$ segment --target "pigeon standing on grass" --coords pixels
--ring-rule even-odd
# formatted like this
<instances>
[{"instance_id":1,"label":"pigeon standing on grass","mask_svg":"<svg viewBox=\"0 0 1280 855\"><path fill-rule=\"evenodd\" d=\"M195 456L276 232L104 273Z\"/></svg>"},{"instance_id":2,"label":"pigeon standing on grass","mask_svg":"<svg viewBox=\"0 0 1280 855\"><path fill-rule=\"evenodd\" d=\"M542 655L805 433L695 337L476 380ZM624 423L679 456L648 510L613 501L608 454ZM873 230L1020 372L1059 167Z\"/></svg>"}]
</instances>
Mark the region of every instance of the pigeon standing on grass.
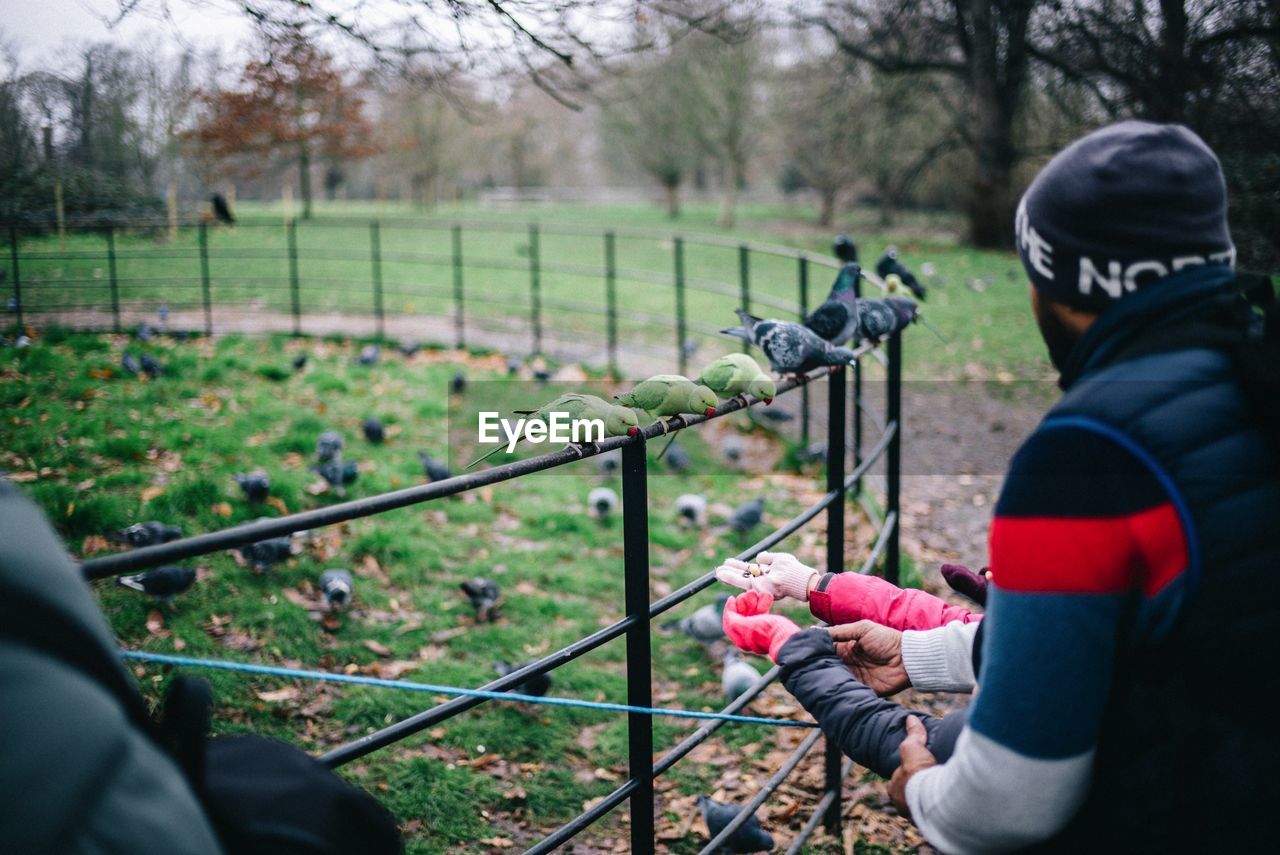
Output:
<instances>
[{"instance_id":1,"label":"pigeon standing on grass","mask_svg":"<svg viewBox=\"0 0 1280 855\"><path fill-rule=\"evenodd\" d=\"M172 565L160 567L137 575L119 577L118 582L122 585L147 594L167 604L171 601L173 597L188 590L197 578L194 568Z\"/></svg>"},{"instance_id":2,"label":"pigeon standing on grass","mask_svg":"<svg viewBox=\"0 0 1280 855\"><path fill-rule=\"evenodd\" d=\"M315 452L315 457L318 462L324 463L340 458L344 445L344 439L340 433L333 431L326 431L321 433L317 440Z\"/></svg>"},{"instance_id":3,"label":"pigeon standing on grass","mask_svg":"<svg viewBox=\"0 0 1280 855\"><path fill-rule=\"evenodd\" d=\"M762 496L741 505L735 509L728 522L729 527L738 533L745 534L761 522L765 501Z\"/></svg>"},{"instance_id":4,"label":"pigeon standing on grass","mask_svg":"<svg viewBox=\"0 0 1280 855\"><path fill-rule=\"evenodd\" d=\"M351 573L344 569L331 569L323 572L319 580L319 588L326 607L331 612L337 612L343 610L349 605L353 595L354 585Z\"/></svg>"},{"instance_id":5,"label":"pigeon standing on grass","mask_svg":"<svg viewBox=\"0 0 1280 855\"><path fill-rule=\"evenodd\" d=\"M425 475L430 482L443 481L452 477L451 471L445 463L435 459L426 453L419 451L418 456Z\"/></svg>"},{"instance_id":6,"label":"pigeon standing on grass","mask_svg":"<svg viewBox=\"0 0 1280 855\"><path fill-rule=\"evenodd\" d=\"M261 574L267 572L274 565L288 559L294 552L294 546L290 536L286 535L255 542L239 547L238 551L244 561L249 563L255 572ZM259 520L270 519L262 516Z\"/></svg>"},{"instance_id":7,"label":"pigeon standing on grass","mask_svg":"<svg viewBox=\"0 0 1280 855\"><path fill-rule=\"evenodd\" d=\"M371 444L379 445L383 443L385 439L385 429L383 423L375 417L368 417L363 424L363 431L366 438Z\"/></svg>"},{"instance_id":8,"label":"pigeon standing on grass","mask_svg":"<svg viewBox=\"0 0 1280 855\"><path fill-rule=\"evenodd\" d=\"M345 497L345 487L358 479L358 465L355 461L338 458L319 465L311 467L311 471L319 475L339 497Z\"/></svg>"},{"instance_id":9,"label":"pigeon standing on grass","mask_svg":"<svg viewBox=\"0 0 1280 855\"><path fill-rule=\"evenodd\" d=\"M620 449L614 449L597 456L597 466L600 474L605 477L615 475L619 471L621 464L621 453Z\"/></svg>"},{"instance_id":10,"label":"pigeon standing on grass","mask_svg":"<svg viewBox=\"0 0 1280 855\"><path fill-rule=\"evenodd\" d=\"M670 471L676 474L683 474L688 471L690 464L690 459L688 454L683 447L677 444L672 444L667 449L665 455L665 461Z\"/></svg>"},{"instance_id":11,"label":"pigeon standing on grass","mask_svg":"<svg viewBox=\"0 0 1280 855\"><path fill-rule=\"evenodd\" d=\"M375 365L380 361L381 355L380 347L376 345L368 345L362 349L357 358L360 365L368 367Z\"/></svg>"},{"instance_id":12,"label":"pigeon standing on grass","mask_svg":"<svg viewBox=\"0 0 1280 855\"><path fill-rule=\"evenodd\" d=\"M664 623L661 628L665 630L676 630L688 635L697 641L707 644L717 641L724 637L723 626L723 614L729 595L721 594L712 602L701 607L686 617Z\"/></svg>"},{"instance_id":13,"label":"pigeon standing on grass","mask_svg":"<svg viewBox=\"0 0 1280 855\"><path fill-rule=\"evenodd\" d=\"M122 368L128 375L136 377L142 373L142 369L136 357L131 353L127 351L122 354L120 363Z\"/></svg>"},{"instance_id":14,"label":"pigeon standing on grass","mask_svg":"<svg viewBox=\"0 0 1280 855\"><path fill-rule=\"evenodd\" d=\"M165 369L159 362L147 354L142 354L139 361L142 372L150 379L155 379L164 374Z\"/></svg>"},{"instance_id":15,"label":"pigeon standing on grass","mask_svg":"<svg viewBox=\"0 0 1280 855\"><path fill-rule=\"evenodd\" d=\"M707 501L704 496L693 494L683 494L676 498L675 507L678 521L682 524L696 528L702 528L706 522Z\"/></svg>"},{"instance_id":16,"label":"pigeon standing on grass","mask_svg":"<svg viewBox=\"0 0 1280 855\"><path fill-rule=\"evenodd\" d=\"M306 365L308 358L308 354L304 351L295 356L291 363L292 367L295 372L301 371Z\"/></svg>"},{"instance_id":17,"label":"pigeon standing on grass","mask_svg":"<svg viewBox=\"0 0 1280 855\"><path fill-rule=\"evenodd\" d=\"M114 542L123 543L135 548L144 547L176 540L182 537L182 531L179 527L165 524L158 521L148 521L135 524L121 530L107 533L107 538Z\"/></svg>"},{"instance_id":18,"label":"pigeon standing on grass","mask_svg":"<svg viewBox=\"0 0 1280 855\"><path fill-rule=\"evenodd\" d=\"M501 592L497 583L485 578L477 577L461 584L460 588L467 597L474 611L477 623L495 621L498 616L498 610L501 600Z\"/></svg>"},{"instance_id":19,"label":"pigeon standing on grass","mask_svg":"<svg viewBox=\"0 0 1280 855\"><path fill-rule=\"evenodd\" d=\"M243 473L237 473L233 476L248 500L253 503L259 503L267 498L270 488L270 478L264 470L259 469L247 474Z\"/></svg>"},{"instance_id":20,"label":"pigeon standing on grass","mask_svg":"<svg viewBox=\"0 0 1280 855\"><path fill-rule=\"evenodd\" d=\"M524 682L518 684L509 690L519 694L540 697L544 696L550 689L552 682L551 673L545 672L528 677ZM505 676L516 671L531 663L525 663L514 665L501 662L494 662L494 670L500 676Z\"/></svg>"},{"instance_id":21,"label":"pigeon standing on grass","mask_svg":"<svg viewBox=\"0 0 1280 855\"><path fill-rule=\"evenodd\" d=\"M453 376L450 382L450 390L453 395L462 395L466 389L467 381L466 375L462 371L458 371Z\"/></svg>"},{"instance_id":22,"label":"pigeon standing on grass","mask_svg":"<svg viewBox=\"0 0 1280 855\"><path fill-rule=\"evenodd\" d=\"M758 817L752 816L725 841L722 851L733 853L749 853L773 850L774 844L773 837L762 829ZM697 801L711 838L713 839L742 812L739 806L720 803L705 796L700 796Z\"/></svg>"},{"instance_id":23,"label":"pigeon standing on grass","mask_svg":"<svg viewBox=\"0 0 1280 855\"><path fill-rule=\"evenodd\" d=\"M721 450L727 460L735 464L740 463L746 450L744 444L740 437L731 435L725 439L721 446Z\"/></svg>"},{"instance_id":24,"label":"pigeon standing on grass","mask_svg":"<svg viewBox=\"0 0 1280 855\"><path fill-rule=\"evenodd\" d=\"M588 509L591 516L602 523L607 522L611 515L616 512L620 502L617 493L608 487L598 487L591 490L588 496Z\"/></svg>"},{"instance_id":25,"label":"pigeon standing on grass","mask_svg":"<svg viewBox=\"0 0 1280 855\"><path fill-rule=\"evenodd\" d=\"M721 333L745 340L758 346L769 360L772 370L779 374L801 374L824 365L847 365L856 359L855 352L846 348L835 347L808 328L799 324L775 319L763 320L738 309L736 309L743 326L724 329Z\"/></svg>"},{"instance_id":26,"label":"pigeon standing on grass","mask_svg":"<svg viewBox=\"0 0 1280 855\"><path fill-rule=\"evenodd\" d=\"M752 665L741 659L736 650L730 650L723 659L722 690L727 701L735 700L757 683L761 675Z\"/></svg>"}]
</instances>

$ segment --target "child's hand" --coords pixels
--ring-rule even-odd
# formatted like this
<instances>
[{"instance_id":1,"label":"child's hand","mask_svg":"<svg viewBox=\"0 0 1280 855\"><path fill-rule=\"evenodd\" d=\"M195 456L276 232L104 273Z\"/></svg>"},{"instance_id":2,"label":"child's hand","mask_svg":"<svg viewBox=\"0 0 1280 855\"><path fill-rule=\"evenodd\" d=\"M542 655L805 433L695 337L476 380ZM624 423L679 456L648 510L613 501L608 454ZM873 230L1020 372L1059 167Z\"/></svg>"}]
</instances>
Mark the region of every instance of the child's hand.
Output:
<instances>
[{"instance_id":1,"label":"child's hand","mask_svg":"<svg viewBox=\"0 0 1280 855\"><path fill-rule=\"evenodd\" d=\"M957 592L967 597L980 605L985 605L989 575L988 569L984 567L976 573L961 565L953 564L942 564L941 569L942 576L949 586Z\"/></svg>"},{"instance_id":2,"label":"child's hand","mask_svg":"<svg viewBox=\"0 0 1280 855\"><path fill-rule=\"evenodd\" d=\"M795 623L784 617L767 613L774 599L768 592L749 591L727 601L722 618L723 629L730 640L743 651L769 656L776 664L778 652L788 639L800 629Z\"/></svg>"},{"instance_id":3,"label":"child's hand","mask_svg":"<svg viewBox=\"0 0 1280 855\"><path fill-rule=\"evenodd\" d=\"M777 600L787 596L807 603L810 589L815 585L820 575L818 571L803 564L791 554L762 552L756 558L755 565L732 558L728 559L716 569L717 579L724 583L745 590L767 593Z\"/></svg>"}]
</instances>

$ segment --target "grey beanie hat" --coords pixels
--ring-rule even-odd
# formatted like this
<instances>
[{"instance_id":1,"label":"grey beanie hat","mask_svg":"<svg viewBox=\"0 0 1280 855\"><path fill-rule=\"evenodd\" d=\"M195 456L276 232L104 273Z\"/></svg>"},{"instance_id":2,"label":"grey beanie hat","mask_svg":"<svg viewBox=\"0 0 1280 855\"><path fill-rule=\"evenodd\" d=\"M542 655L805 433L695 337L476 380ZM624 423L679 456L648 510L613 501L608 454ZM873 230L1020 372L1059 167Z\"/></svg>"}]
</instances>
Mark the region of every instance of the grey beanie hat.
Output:
<instances>
[{"instance_id":1,"label":"grey beanie hat","mask_svg":"<svg viewBox=\"0 0 1280 855\"><path fill-rule=\"evenodd\" d=\"M1218 263L1234 266L1235 252L1228 229L1226 191L1222 169L1212 150L1192 131L1181 125L1125 121L1096 130L1071 144L1048 163L1026 191L1017 210L1015 236L1019 255L1033 285L1048 299L1097 313L1127 293L1191 266Z\"/></svg>"}]
</instances>

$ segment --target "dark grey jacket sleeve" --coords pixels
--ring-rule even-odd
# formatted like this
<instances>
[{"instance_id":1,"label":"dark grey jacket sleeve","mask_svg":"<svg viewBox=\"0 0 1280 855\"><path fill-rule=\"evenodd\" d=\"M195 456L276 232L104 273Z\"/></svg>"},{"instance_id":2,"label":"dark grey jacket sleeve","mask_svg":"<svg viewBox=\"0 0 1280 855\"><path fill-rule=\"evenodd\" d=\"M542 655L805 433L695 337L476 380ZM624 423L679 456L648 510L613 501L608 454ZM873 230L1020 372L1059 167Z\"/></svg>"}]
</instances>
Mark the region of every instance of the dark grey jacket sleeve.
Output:
<instances>
[{"instance_id":1,"label":"dark grey jacket sleeve","mask_svg":"<svg viewBox=\"0 0 1280 855\"><path fill-rule=\"evenodd\" d=\"M899 704L882 698L856 679L836 653L834 643L825 629L811 629L796 634L783 645L778 656L783 684L816 720L828 738L833 739L847 756L885 778L889 778L900 763L898 748L906 733L906 716L914 715L922 720L929 734L928 747L941 764L950 757L966 717L965 709L941 718L911 711Z\"/></svg>"}]
</instances>

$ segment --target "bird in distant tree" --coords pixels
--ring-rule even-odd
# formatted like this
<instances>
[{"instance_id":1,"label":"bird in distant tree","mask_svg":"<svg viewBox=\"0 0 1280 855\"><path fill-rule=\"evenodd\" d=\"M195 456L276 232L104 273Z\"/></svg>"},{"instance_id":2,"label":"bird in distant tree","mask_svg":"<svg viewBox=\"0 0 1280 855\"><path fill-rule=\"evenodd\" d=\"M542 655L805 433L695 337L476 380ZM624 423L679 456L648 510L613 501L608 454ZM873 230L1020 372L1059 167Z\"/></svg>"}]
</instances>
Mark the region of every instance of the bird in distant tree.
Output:
<instances>
[{"instance_id":1,"label":"bird in distant tree","mask_svg":"<svg viewBox=\"0 0 1280 855\"><path fill-rule=\"evenodd\" d=\"M271 484L269 476L264 470L259 469L248 473L237 473L233 476L248 500L253 503L258 503L263 501L267 498Z\"/></svg>"},{"instance_id":2,"label":"bird in distant tree","mask_svg":"<svg viewBox=\"0 0 1280 855\"><path fill-rule=\"evenodd\" d=\"M173 597L188 590L196 579L197 574L193 568L172 565L159 567L140 574L120 577L117 581L122 585L147 594L167 604L171 603Z\"/></svg>"},{"instance_id":3,"label":"bird in distant tree","mask_svg":"<svg viewBox=\"0 0 1280 855\"><path fill-rule=\"evenodd\" d=\"M214 216L218 221L229 225L235 223L235 218L232 213L225 197L219 193L214 193L210 199L211 208Z\"/></svg>"},{"instance_id":4,"label":"bird in distant tree","mask_svg":"<svg viewBox=\"0 0 1280 855\"><path fill-rule=\"evenodd\" d=\"M459 587L467 597L474 612L477 623L497 621L499 608L501 601L501 590L496 582L482 577L477 577L462 583Z\"/></svg>"}]
</instances>

